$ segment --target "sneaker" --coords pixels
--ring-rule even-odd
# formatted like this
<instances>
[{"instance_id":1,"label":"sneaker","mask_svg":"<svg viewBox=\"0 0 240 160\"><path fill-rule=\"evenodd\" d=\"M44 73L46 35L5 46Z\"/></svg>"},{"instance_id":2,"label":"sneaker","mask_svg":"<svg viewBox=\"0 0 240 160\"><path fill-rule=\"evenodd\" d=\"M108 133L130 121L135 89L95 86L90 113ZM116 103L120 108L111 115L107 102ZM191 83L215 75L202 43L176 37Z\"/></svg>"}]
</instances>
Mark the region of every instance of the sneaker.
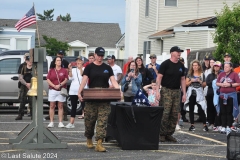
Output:
<instances>
[{"instance_id":1,"label":"sneaker","mask_svg":"<svg viewBox=\"0 0 240 160\"><path fill-rule=\"evenodd\" d=\"M232 126L230 129L235 132L237 131L237 127Z\"/></svg>"},{"instance_id":2,"label":"sneaker","mask_svg":"<svg viewBox=\"0 0 240 160\"><path fill-rule=\"evenodd\" d=\"M165 139L171 142L177 142L176 138L175 138L170 135L168 135L164 138L167 138Z\"/></svg>"},{"instance_id":3,"label":"sneaker","mask_svg":"<svg viewBox=\"0 0 240 160\"><path fill-rule=\"evenodd\" d=\"M65 127L63 123L61 122L59 122L58 127L60 128L64 128Z\"/></svg>"},{"instance_id":4,"label":"sneaker","mask_svg":"<svg viewBox=\"0 0 240 160\"><path fill-rule=\"evenodd\" d=\"M213 131L215 131L215 132L220 130L217 128L219 127L213 127Z\"/></svg>"},{"instance_id":5,"label":"sneaker","mask_svg":"<svg viewBox=\"0 0 240 160\"><path fill-rule=\"evenodd\" d=\"M218 126L218 131L220 132L222 128L221 126Z\"/></svg>"},{"instance_id":6,"label":"sneaker","mask_svg":"<svg viewBox=\"0 0 240 160\"><path fill-rule=\"evenodd\" d=\"M195 129L195 128L192 124L189 129L189 131L194 131Z\"/></svg>"},{"instance_id":7,"label":"sneaker","mask_svg":"<svg viewBox=\"0 0 240 160\"><path fill-rule=\"evenodd\" d=\"M217 128L212 125L211 124L208 128L210 130L214 130L212 129Z\"/></svg>"},{"instance_id":8,"label":"sneaker","mask_svg":"<svg viewBox=\"0 0 240 160\"><path fill-rule=\"evenodd\" d=\"M225 134L226 132L226 128L224 127L222 127L220 131L220 133Z\"/></svg>"},{"instance_id":9,"label":"sneaker","mask_svg":"<svg viewBox=\"0 0 240 160\"><path fill-rule=\"evenodd\" d=\"M189 120L184 116L182 116L183 123L184 122L189 122Z\"/></svg>"},{"instance_id":10,"label":"sneaker","mask_svg":"<svg viewBox=\"0 0 240 160\"><path fill-rule=\"evenodd\" d=\"M54 123L52 122L51 121L47 127L49 128L53 128L54 127Z\"/></svg>"},{"instance_id":11,"label":"sneaker","mask_svg":"<svg viewBox=\"0 0 240 160\"><path fill-rule=\"evenodd\" d=\"M72 128L75 128L74 124L69 123L69 124L64 127L70 129Z\"/></svg>"},{"instance_id":12,"label":"sneaker","mask_svg":"<svg viewBox=\"0 0 240 160\"><path fill-rule=\"evenodd\" d=\"M226 129L226 135L227 137L230 132L231 134L231 130L228 126Z\"/></svg>"},{"instance_id":13,"label":"sneaker","mask_svg":"<svg viewBox=\"0 0 240 160\"><path fill-rule=\"evenodd\" d=\"M15 119L16 120L22 120L22 115L18 115Z\"/></svg>"},{"instance_id":14,"label":"sneaker","mask_svg":"<svg viewBox=\"0 0 240 160\"><path fill-rule=\"evenodd\" d=\"M209 131L208 126L206 124L203 129L203 131Z\"/></svg>"},{"instance_id":15,"label":"sneaker","mask_svg":"<svg viewBox=\"0 0 240 160\"><path fill-rule=\"evenodd\" d=\"M180 126L177 124L175 129L176 131L181 130Z\"/></svg>"}]
</instances>

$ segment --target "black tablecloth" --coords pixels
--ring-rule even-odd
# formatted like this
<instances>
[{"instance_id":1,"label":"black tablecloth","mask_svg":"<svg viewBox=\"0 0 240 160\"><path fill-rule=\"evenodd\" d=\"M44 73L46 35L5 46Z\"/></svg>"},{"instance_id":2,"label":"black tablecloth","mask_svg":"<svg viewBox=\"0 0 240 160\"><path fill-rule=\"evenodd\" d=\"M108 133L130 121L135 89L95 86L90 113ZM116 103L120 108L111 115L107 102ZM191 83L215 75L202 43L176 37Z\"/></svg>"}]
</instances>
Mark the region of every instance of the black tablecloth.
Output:
<instances>
[{"instance_id":1,"label":"black tablecloth","mask_svg":"<svg viewBox=\"0 0 240 160\"><path fill-rule=\"evenodd\" d=\"M163 111L163 107L155 107L131 106L131 103L123 102L111 102L111 112L109 116L108 123L106 141L113 139L117 140L122 149L131 150L158 150L159 137L160 125Z\"/></svg>"}]
</instances>

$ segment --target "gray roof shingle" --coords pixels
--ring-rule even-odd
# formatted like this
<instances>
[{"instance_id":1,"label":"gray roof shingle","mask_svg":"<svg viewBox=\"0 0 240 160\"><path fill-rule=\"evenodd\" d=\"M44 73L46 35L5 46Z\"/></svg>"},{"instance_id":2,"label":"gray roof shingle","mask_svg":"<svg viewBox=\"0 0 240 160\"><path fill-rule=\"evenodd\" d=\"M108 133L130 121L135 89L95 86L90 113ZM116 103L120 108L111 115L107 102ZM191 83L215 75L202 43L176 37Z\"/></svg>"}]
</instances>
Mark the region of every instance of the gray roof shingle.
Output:
<instances>
[{"instance_id":1,"label":"gray roof shingle","mask_svg":"<svg viewBox=\"0 0 240 160\"><path fill-rule=\"evenodd\" d=\"M43 21L39 20L37 21L39 30L41 45L45 44L45 41L43 39L41 35L45 35L49 37L55 38L59 41L66 42L71 42L77 40L81 41L87 44L91 47L96 47L100 46L105 47L115 48L115 45L121 36L121 31L118 23L103 23L81 22L74 22L52 21ZM0 19L0 27L14 27L18 20L10 19ZM35 24L27 28L32 28L36 29L36 25Z\"/></svg>"}]
</instances>

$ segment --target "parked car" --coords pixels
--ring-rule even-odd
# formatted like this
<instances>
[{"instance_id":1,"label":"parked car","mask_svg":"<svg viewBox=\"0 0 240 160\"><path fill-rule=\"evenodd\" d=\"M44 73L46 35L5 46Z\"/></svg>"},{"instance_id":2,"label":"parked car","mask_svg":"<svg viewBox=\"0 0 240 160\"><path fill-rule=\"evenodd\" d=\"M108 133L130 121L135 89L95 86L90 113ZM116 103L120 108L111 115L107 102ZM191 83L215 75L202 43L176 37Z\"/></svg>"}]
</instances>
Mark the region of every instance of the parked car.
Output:
<instances>
[{"instance_id":1,"label":"parked car","mask_svg":"<svg viewBox=\"0 0 240 160\"><path fill-rule=\"evenodd\" d=\"M0 52L0 56L9 55L24 55L24 54L29 52L29 50L7 50L9 51L5 51L1 53Z\"/></svg>"},{"instance_id":2,"label":"parked car","mask_svg":"<svg viewBox=\"0 0 240 160\"><path fill-rule=\"evenodd\" d=\"M8 50L10 50L5 48L0 48L0 54Z\"/></svg>"},{"instance_id":3,"label":"parked car","mask_svg":"<svg viewBox=\"0 0 240 160\"><path fill-rule=\"evenodd\" d=\"M0 93L0 103L6 103L9 105L13 105L13 103L19 103L18 98L18 90L19 92L18 85L18 69L20 64L24 62L24 55L3 55L5 56L0 56L0 77L1 75L0 82L1 86ZM44 90L48 92L48 85L46 79L47 74L51 63L53 59L54 58L50 56L46 56L46 62L44 62L43 67L43 80ZM68 111L70 112L72 107L70 99L70 97L67 97L67 101ZM77 110L77 114L80 114L82 108L80 102L78 102ZM49 104L47 97L48 96L44 96L44 102L45 104ZM69 89L71 81L69 81L67 87Z\"/></svg>"}]
</instances>

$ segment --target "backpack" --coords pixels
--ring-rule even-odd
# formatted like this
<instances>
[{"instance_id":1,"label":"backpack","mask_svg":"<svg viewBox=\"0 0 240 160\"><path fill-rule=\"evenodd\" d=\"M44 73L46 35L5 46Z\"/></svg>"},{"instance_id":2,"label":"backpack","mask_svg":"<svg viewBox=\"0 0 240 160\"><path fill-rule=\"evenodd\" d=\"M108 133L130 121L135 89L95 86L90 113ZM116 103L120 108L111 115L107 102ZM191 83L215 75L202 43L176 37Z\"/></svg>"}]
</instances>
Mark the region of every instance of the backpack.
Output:
<instances>
[{"instance_id":1,"label":"backpack","mask_svg":"<svg viewBox=\"0 0 240 160\"><path fill-rule=\"evenodd\" d=\"M21 71L21 73L23 76L28 73L27 70L27 64L23 64ZM19 90L22 84L19 80L18 82L18 86Z\"/></svg>"}]
</instances>

